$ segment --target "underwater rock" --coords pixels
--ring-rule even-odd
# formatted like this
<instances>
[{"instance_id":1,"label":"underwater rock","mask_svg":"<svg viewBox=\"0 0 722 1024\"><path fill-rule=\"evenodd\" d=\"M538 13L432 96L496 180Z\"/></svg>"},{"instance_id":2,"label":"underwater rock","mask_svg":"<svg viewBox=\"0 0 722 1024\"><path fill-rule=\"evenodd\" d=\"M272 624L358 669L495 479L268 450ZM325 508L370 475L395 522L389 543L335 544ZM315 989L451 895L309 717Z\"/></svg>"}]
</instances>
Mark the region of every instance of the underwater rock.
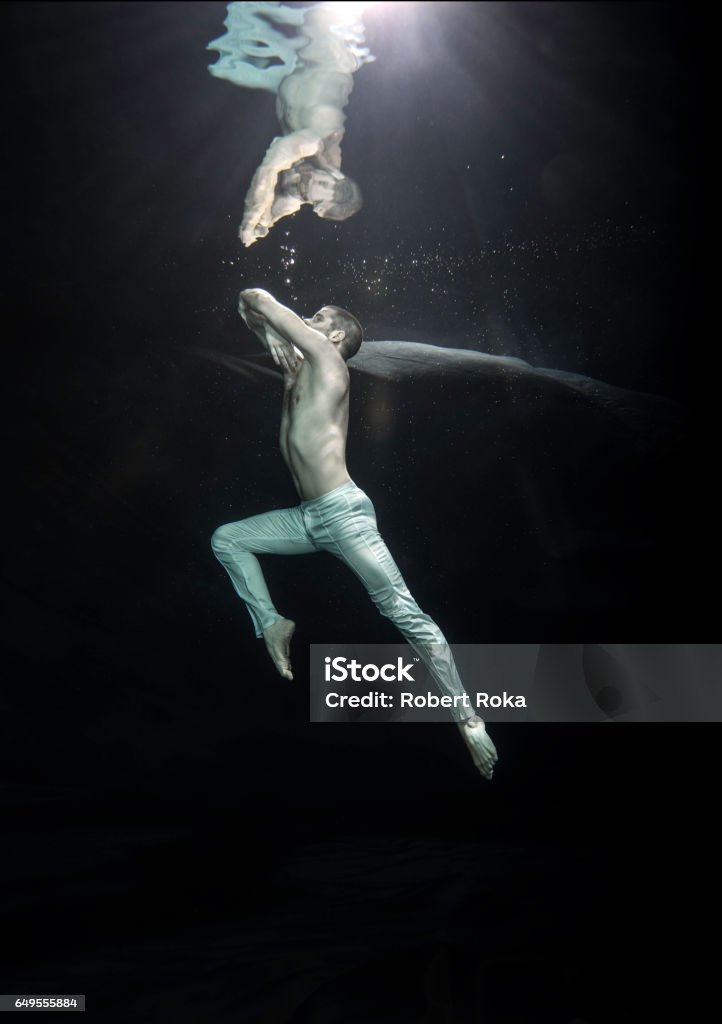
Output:
<instances>
[{"instance_id":1,"label":"underwater rock","mask_svg":"<svg viewBox=\"0 0 722 1024\"><path fill-rule=\"evenodd\" d=\"M499 389L508 396L510 406L519 406L517 415L528 416L539 410L539 403L566 402L596 410L602 416L611 415L619 419L631 430L659 437L660 432L685 431L686 411L673 400L647 393L628 390L579 374L555 369L537 367L517 357L492 355L471 349L446 348L435 344L405 341L366 341L348 365L354 372L352 380L362 374L379 381L399 385L427 384L462 385ZM282 377L266 354L241 357L201 348L191 348L193 352L251 380ZM493 403L498 416L500 403L497 396ZM520 407L523 398L527 403Z\"/></svg>"}]
</instances>

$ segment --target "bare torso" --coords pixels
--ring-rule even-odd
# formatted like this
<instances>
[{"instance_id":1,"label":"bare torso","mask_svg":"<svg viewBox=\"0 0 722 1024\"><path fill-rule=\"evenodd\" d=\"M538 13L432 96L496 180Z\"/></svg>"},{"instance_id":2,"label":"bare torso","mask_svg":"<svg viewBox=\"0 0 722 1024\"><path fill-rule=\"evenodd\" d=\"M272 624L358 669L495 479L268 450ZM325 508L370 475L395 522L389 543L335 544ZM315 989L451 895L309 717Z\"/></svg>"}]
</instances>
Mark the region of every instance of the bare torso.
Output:
<instances>
[{"instance_id":1,"label":"bare torso","mask_svg":"<svg viewBox=\"0 0 722 1024\"><path fill-rule=\"evenodd\" d=\"M345 459L349 404L349 374L344 359L332 348L324 359L313 364L307 359L302 360L299 369L293 374L287 373L284 377L284 391L280 435L280 444L283 457L290 471L301 500L308 500L319 496L350 480Z\"/></svg>"}]
</instances>

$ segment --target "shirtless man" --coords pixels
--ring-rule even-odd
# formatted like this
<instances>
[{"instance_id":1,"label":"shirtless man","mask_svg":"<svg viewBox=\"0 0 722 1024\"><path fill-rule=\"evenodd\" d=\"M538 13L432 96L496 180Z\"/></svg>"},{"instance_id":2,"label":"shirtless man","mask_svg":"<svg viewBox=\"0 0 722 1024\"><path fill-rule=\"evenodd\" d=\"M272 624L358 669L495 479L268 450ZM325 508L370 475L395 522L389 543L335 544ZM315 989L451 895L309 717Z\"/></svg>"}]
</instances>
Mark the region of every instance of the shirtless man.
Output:
<instances>
[{"instance_id":1,"label":"shirtless man","mask_svg":"<svg viewBox=\"0 0 722 1024\"><path fill-rule=\"evenodd\" d=\"M353 85L352 75L369 52L350 45L337 31L344 16L331 6L320 4L305 11L303 32L308 41L298 52L298 66L280 82L277 95L277 114L283 134L273 140L253 178L246 199L243 221L239 233L243 244L248 247L265 235L279 219L297 212L304 203L310 203L317 214L326 219L345 220L360 209L363 200L358 186L341 172L341 145L346 117L344 113Z\"/></svg>"},{"instance_id":2,"label":"shirtless man","mask_svg":"<svg viewBox=\"0 0 722 1024\"><path fill-rule=\"evenodd\" d=\"M262 289L242 290L238 309L248 326L259 336L283 372L284 390L280 438L281 450L301 500L298 506L276 510L219 527L212 536L212 548L250 612L257 638L262 636L280 675L291 680L290 643L296 624L275 609L256 555L260 553L299 554L327 550L343 561L360 579L380 613L390 619L427 666L443 694L457 696L465 693L447 642L435 622L418 607L378 530L374 506L366 493L354 483L347 470L345 454L349 409L349 374L346 362L358 351L363 339L362 327L350 313L335 306L324 306L311 319L302 319ZM481 775L490 780L498 756L482 719L460 708L453 710L459 730Z\"/></svg>"}]
</instances>

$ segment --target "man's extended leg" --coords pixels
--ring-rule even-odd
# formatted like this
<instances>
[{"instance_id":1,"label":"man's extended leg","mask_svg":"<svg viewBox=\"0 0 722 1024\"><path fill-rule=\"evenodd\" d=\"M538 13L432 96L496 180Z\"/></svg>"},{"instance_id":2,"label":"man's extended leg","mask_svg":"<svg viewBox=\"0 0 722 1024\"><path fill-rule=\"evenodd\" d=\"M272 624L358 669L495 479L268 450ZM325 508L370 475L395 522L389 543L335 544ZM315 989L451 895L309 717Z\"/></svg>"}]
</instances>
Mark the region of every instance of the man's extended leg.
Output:
<instances>
[{"instance_id":1,"label":"man's extended leg","mask_svg":"<svg viewBox=\"0 0 722 1024\"><path fill-rule=\"evenodd\" d=\"M416 603L378 530L373 504L366 494L354 484L349 484L311 503L304 503L309 535L315 539L319 546L334 554L347 564L362 582L379 611L392 621L429 669L443 695L460 696L466 693L458 674L451 649L439 627ZM453 712L475 764L482 774L490 779L497 759L495 747L487 734L482 720L473 713L473 708L464 709L460 707Z\"/></svg>"},{"instance_id":2,"label":"man's extended leg","mask_svg":"<svg viewBox=\"0 0 722 1024\"><path fill-rule=\"evenodd\" d=\"M299 507L294 507L272 511L221 526L213 534L211 542L214 553L228 573L237 593L245 602L252 619L256 636L263 637L270 654L280 673L287 678L292 678L289 653L290 641L295 625L291 620L281 616L272 602L262 570L256 554L303 554L315 551L317 547L309 537Z\"/></svg>"}]
</instances>

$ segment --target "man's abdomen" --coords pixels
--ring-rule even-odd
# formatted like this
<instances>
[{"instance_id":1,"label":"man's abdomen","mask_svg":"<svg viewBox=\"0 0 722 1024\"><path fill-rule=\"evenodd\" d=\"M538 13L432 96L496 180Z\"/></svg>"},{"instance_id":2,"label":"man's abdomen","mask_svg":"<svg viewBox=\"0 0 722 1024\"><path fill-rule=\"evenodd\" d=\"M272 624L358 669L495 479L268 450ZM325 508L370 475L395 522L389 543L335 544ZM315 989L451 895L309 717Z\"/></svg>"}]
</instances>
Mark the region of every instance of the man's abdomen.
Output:
<instances>
[{"instance_id":1,"label":"man's abdomen","mask_svg":"<svg viewBox=\"0 0 722 1024\"><path fill-rule=\"evenodd\" d=\"M308 500L318 497L350 480L345 460L345 445L341 443L311 445L307 442L295 443L290 435L287 439L287 454L286 461L303 499Z\"/></svg>"}]
</instances>

